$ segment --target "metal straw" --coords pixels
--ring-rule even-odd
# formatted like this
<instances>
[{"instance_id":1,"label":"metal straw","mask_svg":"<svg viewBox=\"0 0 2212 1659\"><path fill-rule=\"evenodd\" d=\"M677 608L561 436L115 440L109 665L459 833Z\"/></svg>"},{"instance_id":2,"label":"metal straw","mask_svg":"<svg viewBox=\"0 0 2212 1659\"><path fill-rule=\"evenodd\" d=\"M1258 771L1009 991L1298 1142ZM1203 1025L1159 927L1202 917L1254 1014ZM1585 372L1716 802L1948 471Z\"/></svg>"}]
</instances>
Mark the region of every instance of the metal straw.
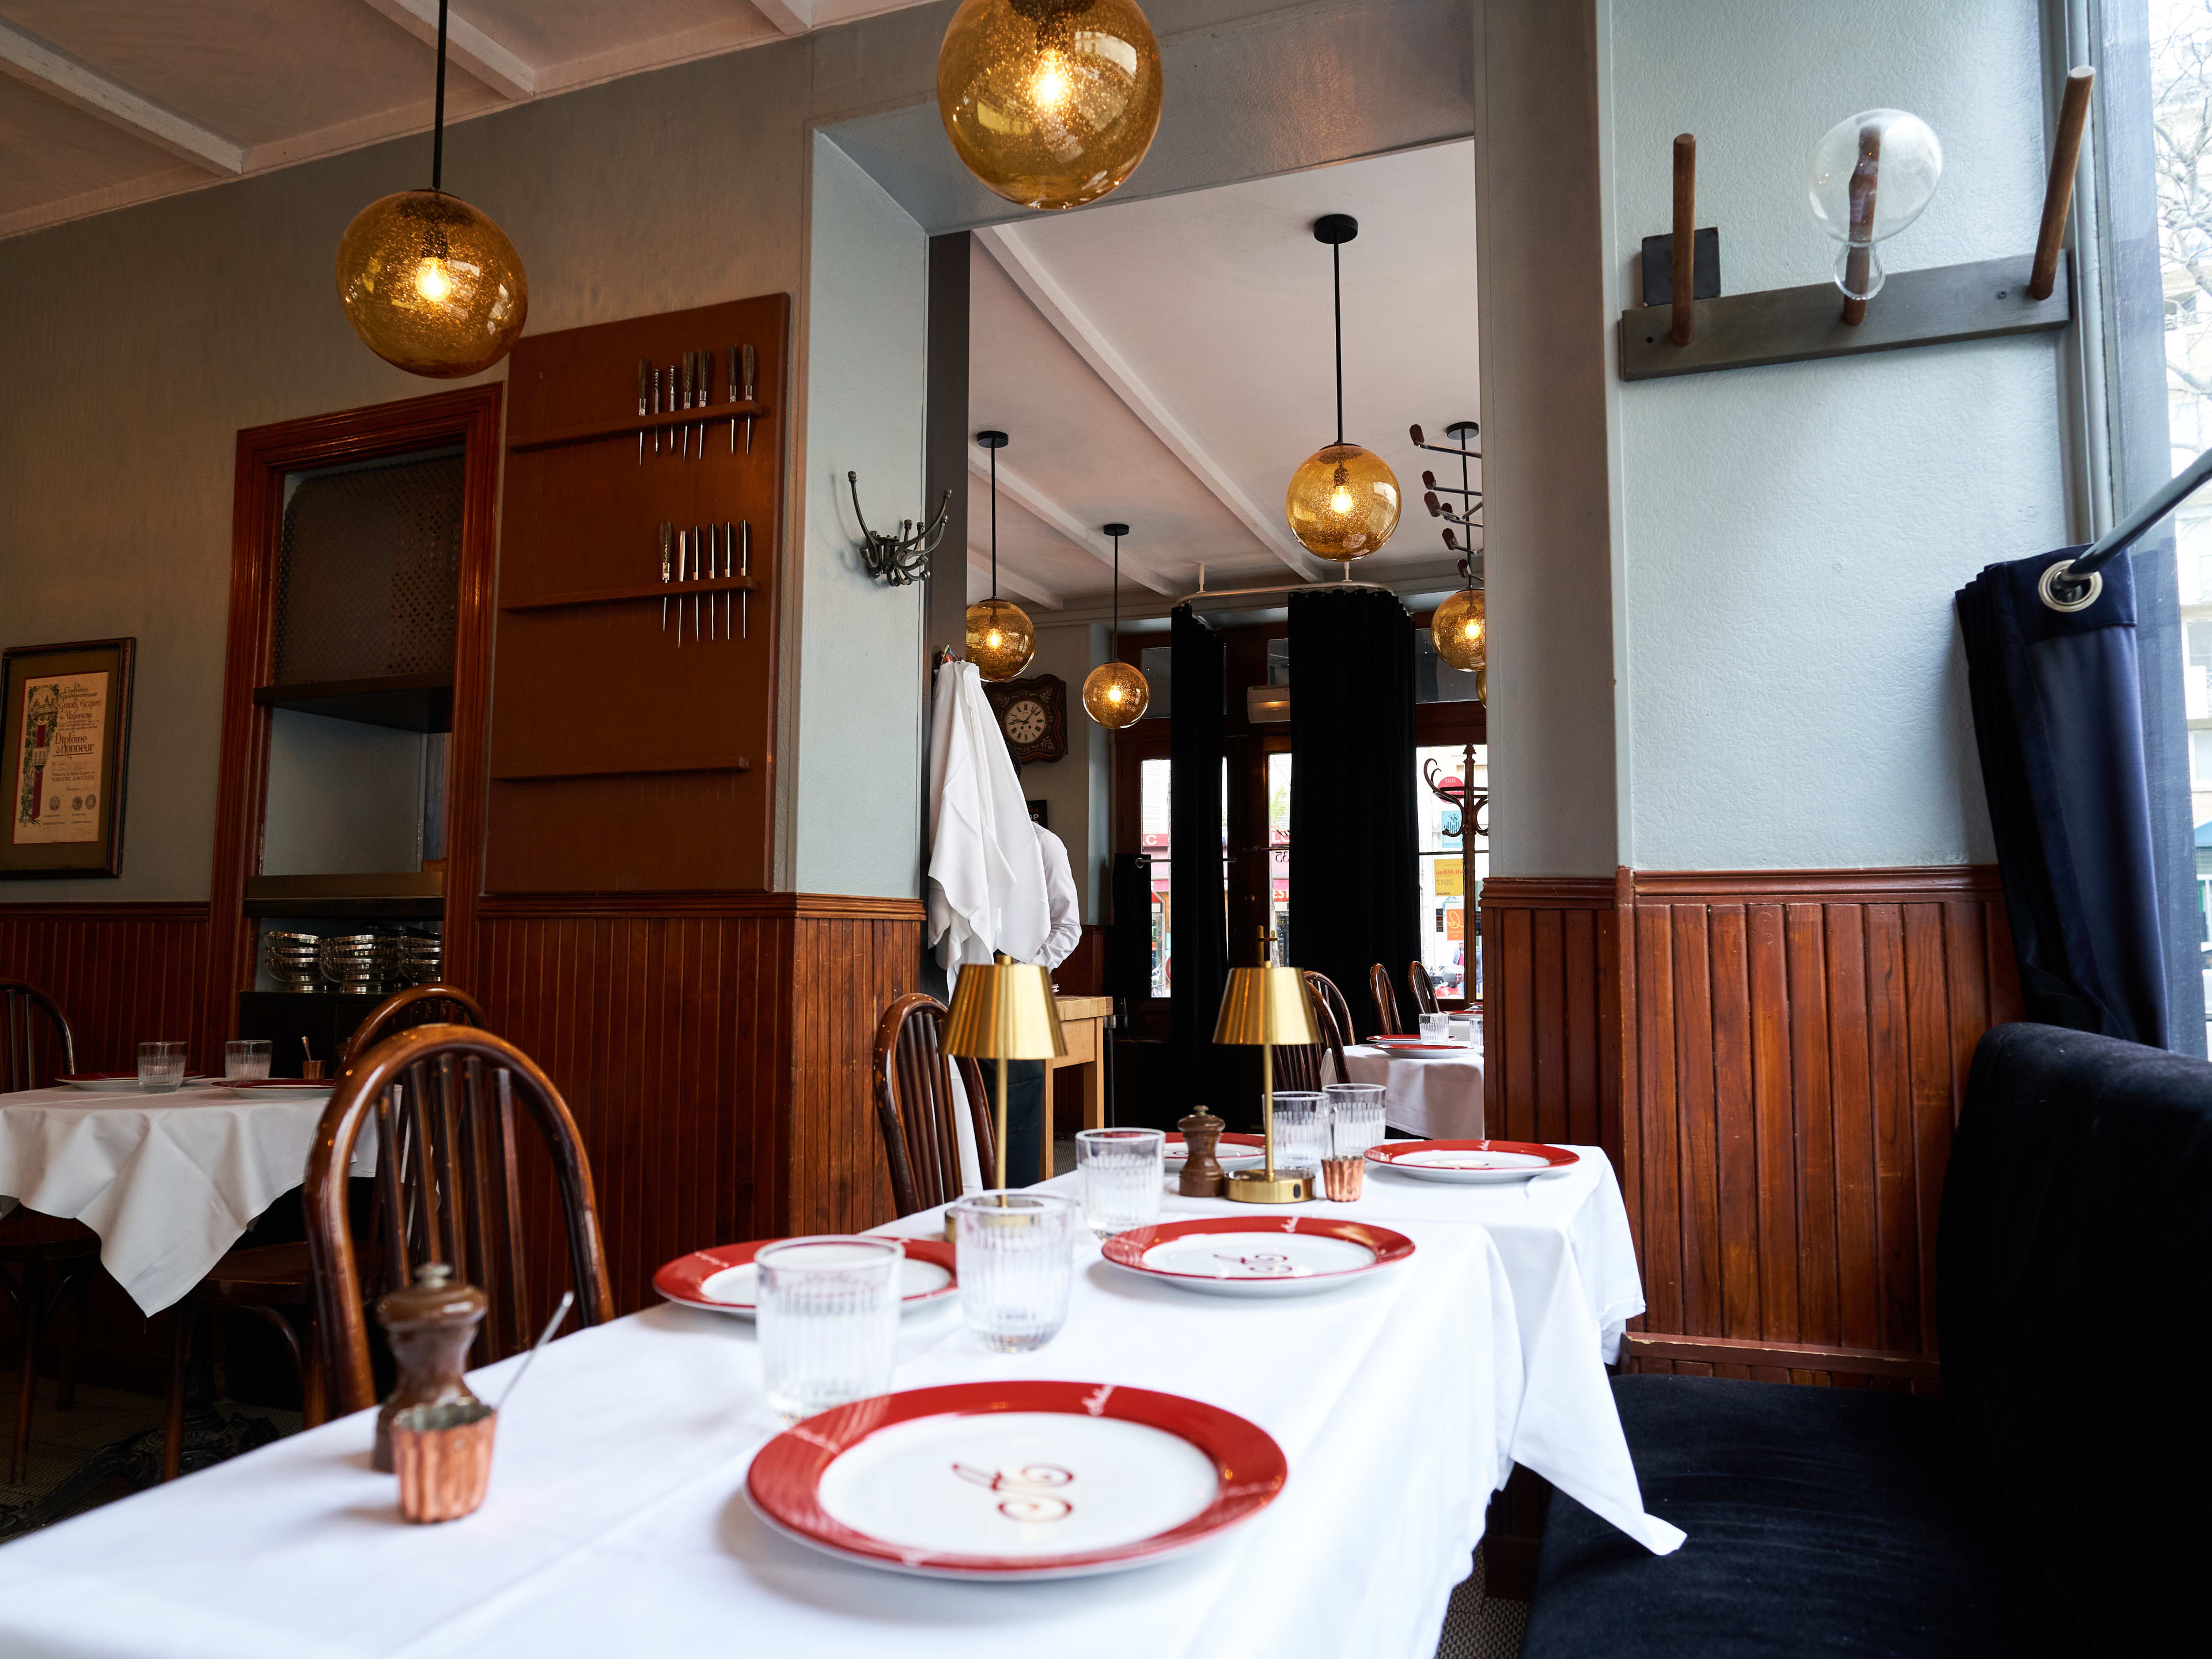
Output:
<instances>
[{"instance_id":1,"label":"metal straw","mask_svg":"<svg viewBox=\"0 0 2212 1659\"><path fill-rule=\"evenodd\" d=\"M575 1294L572 1289L565 1291L556 1309L492 1409L496 1412L503 1408L542 1348L548 1342L574 1303Z\"/></svg>"}]
</instances>

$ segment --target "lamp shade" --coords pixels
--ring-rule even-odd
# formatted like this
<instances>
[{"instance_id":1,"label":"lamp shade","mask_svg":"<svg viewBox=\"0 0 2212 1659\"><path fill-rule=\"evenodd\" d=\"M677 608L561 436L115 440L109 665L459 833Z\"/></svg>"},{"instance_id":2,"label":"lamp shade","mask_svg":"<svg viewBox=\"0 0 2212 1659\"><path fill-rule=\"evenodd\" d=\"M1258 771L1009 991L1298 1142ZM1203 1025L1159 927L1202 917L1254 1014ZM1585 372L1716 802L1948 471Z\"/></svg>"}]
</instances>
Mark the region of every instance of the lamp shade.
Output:
<instances>
[{"instance_id":1,"label":"lamp shade","mask_svg":"<svg viewBox=\"0 0 2212 1659\"><path fill-rule=\"evenodd\" d=\"M473 375L497 362L513 347L526 320L529 289L521 261L510 240L493 220L455 197L433 190L398 192L370 204L351 222L337 252L335 276L342 307L356 332L379 356L407 372L435 379Z\"/></svg>"},{"instance_id":2,"label":"lamp shade","mask_svg":"<svg viewBox=\"0 0 2212 1659\"><path fill-rule=\"evenodd\" d=\"M1240 967L1231 969L1212 1039L1217 1045L1314 1044L1321 1041L1301 972L1293 967Z\"/></svg>"},{"instance_id":3,"label":"lamp shade","mask_svg":"<svg viewBox=\"0 0 2212 1659\"><path fill-rule=\"evenodd\" d=\"M1158 128L1164 82L1157 38L1133 0L965 0L952 17L940 47L936 91L941 118L959 160L993 192L1025 207L1051 210L1076 208L1109 194L1127 179L1143 159Z\"/></svg>"},{"instance_id":4,"label":"lamp shade","mask_svg":"<svg viewBox=\"0 0 2212 1659\"><path fill-rule=\"evenodd\" d=\"M1399 524L1401 496L1395 473L1380 457L1353 443L1327 445L1299 466L1285 491L1285 513L1290 527L1303 547L1323 557L1346 562L1378 551Z\"/></svg>"},{"instance_id":5,"label":"lamp shade","mask_svg":"<svg viewBox=\"0 0 2212 1659\"><path fill-rule=\"evenodd\" d=\"M1017 677L1030 662L1036 649L1035 626L1027 613L1015 602L994 597L971 604L965 614L965 643L969 659L976 665L982 680L999 683Z\"/></svg>"},{"instance_id":6,"label":"lamp shade","mask_svg":"<svg viewBox=\"0 0 2212 1659\"><path fill-rule=\"evenodd\" d=\"M1087 714L1099 725L1109 729L1123 729L1142 718L1150 701L1149 684L1140 670L1127 662L1114 660L1101 665L1090 672L1082 686L1082 700Z\"/></svg>"},{"instance_id":7,"label":"lamp shade","mask_svg":"<svg viewBox=\"0 0 2212 1659\"><path fill-rule=\"evenodd\" d=\"M1465 672L1480 671L1486 665L1486 609L1484 592L1468 587L1451 594L1436 609L1431 623L1432 640L1439 659L1450 667Z\"/></svg>"},{"instance_id":8,"label":"lamp shade","mask_svg":"<svg viewBox=\"0 0 2212 1659\"><path fill-rule=\"evenodd\" d=\"M1061 1058L1067 1053L1052 991L1049 970L1042 966L1016 963L1002 955L997 962L962 966L939 1044L946 1054L978 1059L1019 1060Z\"/></svg>"}]
</instances>

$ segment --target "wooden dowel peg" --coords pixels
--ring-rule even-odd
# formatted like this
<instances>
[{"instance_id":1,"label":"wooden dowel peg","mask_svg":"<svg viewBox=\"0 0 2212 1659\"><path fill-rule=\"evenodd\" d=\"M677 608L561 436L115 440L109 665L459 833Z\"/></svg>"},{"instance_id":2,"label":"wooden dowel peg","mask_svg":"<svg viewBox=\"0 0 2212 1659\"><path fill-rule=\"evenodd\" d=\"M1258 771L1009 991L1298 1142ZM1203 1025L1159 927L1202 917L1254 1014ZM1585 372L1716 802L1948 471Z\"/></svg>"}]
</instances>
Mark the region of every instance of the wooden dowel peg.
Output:
<instances>
[{"instance_id":1,"label":"wooden dowel peg","mask_svg":"<svg viewBox=\"0 0 2212 1659\"><path fill-rule=\"evenodd\" d=\"M2027 297L2033 300L2048 299L2052 293L2090 106L2095 70L2086 65L2070 70L2064 89Z\"/></svg>"},{"instance_id":2,"label":"wooden dowel peg","mask_svg":"<svg viewBox=\"0 0 2212 1659\"><path fill-rule=\"evenodd\" d=\"M1846 266L1846 276L1850 288L1863 289L1870 279L1873 259L1871 232L1875 214L1882 130L1871 125L1861 129L1858 159L1849 187L1851 236ZM1840 319L1844 325L1856 327L1865 321L1867 300L1847 294Z\"/></svg>"},{"instance_id":3,"label":"wooden dowel peg","mask_svg":"<svg viewBox=\"0 0 2212 1659\"><path fill-rule=\"evenodd\" d=\"M1673 144L1673 214L1671 294L1672 323L1669 337L1674 346L1687 346L1692 339L1694 298L1696 140L1693 134L1678 134Z\"/></svg>"}]
</instances>

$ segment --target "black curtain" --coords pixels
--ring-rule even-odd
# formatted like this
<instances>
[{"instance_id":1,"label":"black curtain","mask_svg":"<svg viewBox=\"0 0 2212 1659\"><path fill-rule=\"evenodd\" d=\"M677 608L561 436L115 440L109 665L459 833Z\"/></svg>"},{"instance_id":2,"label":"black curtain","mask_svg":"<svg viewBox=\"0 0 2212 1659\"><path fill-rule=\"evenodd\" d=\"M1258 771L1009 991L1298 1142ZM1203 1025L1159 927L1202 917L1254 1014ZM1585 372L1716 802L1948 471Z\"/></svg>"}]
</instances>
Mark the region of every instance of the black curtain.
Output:
<instances>
[{"instance_id":1,"label":"black curtain","mask_svg":"<svg viewBox=\"0 0 2212 1659\"><path fill-rule=\"evenodd\" d=\"M2075 548L1989 567L1956 595L1979 755L2028 1019L2164 1048L2168 1036L2167 1002L2145 762L2132 568L2124 555L2104 567L2097 599L2078 611L2056 610L2039 592L2045 572L2082 550Z\"/></svg>"},{"instance_id":2,"label":"black curtain","mask_svg":"<svg viewBox=\"0 0 2212 1659\"><path fill-rule=\"evenodd\" d=\"M1112 922L1108 931L1105 978L1107 993L1121 1003L1139 1002L1151 995L1151 855L1144 853L1118 853L1112 857L1110 891Z\"/></svg>"},{"instance_id":3,"label":"black curtain","mask_svg":"<svg viewBox=\"0 0 2212 1659\"><path fill-rule=\"evenodd\" d=\"M1414 654L1412 618L1394 595L1373 589L1296 592L1289 599L1292 755L1289 961L1328 975L1344 994L1363 1036L1372 1018L1367 988L1370 966L1381 961L1401 987L1407 965L1419 953L1418 843L1414 769Z\"/></svg>"},{"instance_id":4,"label":"black curtain","mask_svg":"<svg viewBox=\"0 0 2212 1659\"><path fill-rule=\"evenodd\" d=\"M1222 809L1226 659L1224 642L1184 605L1172 613L1170 748L1170 1030L1177 1103L1186 1109L1205 1103L1220 1110L1227 1075L1211 1040L1226 977Z\"/></svg>"}]
</instances>

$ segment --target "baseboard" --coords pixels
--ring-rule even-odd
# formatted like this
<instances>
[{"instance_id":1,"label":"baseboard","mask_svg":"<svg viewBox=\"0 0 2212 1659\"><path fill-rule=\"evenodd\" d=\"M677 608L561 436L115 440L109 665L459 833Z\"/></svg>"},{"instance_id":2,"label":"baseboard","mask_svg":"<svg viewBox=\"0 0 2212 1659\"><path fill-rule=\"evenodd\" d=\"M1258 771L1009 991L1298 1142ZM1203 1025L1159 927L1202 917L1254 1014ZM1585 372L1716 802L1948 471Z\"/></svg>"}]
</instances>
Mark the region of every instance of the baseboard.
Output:
<instances>
[{"instance_id":1,"label":"baseboard","mask_svg":"<svg viewBox=\"0 0 2212 1659\"><path fill-rule=\"evenodd\" d=\"M1622 1360L1650 1360L1711 1366L1717 1376L1735 1370L1781 1374L1759 1380L1787 1381L1790 1372L1837 1373L1899 1381L1923 1389L1940 1385L1940 1362L1934 1356L1905 1354L1887 1351L1631 1331L1622 1337Z\"/></svg>"}]
</instances>

